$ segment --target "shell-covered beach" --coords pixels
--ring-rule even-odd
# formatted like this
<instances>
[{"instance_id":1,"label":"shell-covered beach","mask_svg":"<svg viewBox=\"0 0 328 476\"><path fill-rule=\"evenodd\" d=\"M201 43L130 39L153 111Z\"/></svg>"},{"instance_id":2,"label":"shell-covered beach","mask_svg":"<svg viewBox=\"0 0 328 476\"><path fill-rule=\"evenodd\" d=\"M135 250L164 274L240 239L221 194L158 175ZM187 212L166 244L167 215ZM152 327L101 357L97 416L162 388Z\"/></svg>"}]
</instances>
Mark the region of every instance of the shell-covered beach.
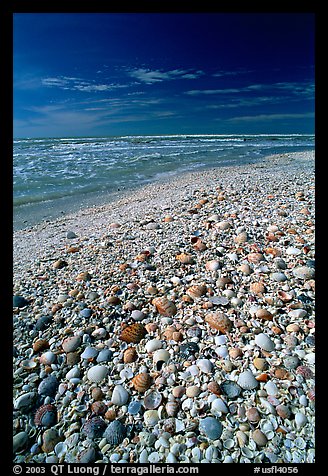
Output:
<instances>
[{"instance_id":1,"label":"shell-covered beach","mask_svg":"<svg viewBox=\"0 0 328 476\"><path fill-rule=\"evenodd\" d=\"M255 164L219 168L185 174L166 182L148 185L109 204L79 211L14 233L13 346L13 417L15 462L90 463L311 463L315 461L315 215L314 152L298 152L267 157Z\"/></svg>"}]
</instances>

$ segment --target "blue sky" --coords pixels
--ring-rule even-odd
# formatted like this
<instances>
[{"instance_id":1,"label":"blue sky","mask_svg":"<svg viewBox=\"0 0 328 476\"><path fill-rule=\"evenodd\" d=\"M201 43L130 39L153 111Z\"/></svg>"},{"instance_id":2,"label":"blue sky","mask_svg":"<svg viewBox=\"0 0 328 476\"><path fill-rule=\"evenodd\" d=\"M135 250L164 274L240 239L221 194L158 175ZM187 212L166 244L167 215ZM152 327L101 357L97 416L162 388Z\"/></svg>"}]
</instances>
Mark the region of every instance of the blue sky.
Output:
<instances>
[{"instance_id":1,"label":"blue sky","mask_svg":"<svg viewBox=\"0 0 328 476\"><path fill-rule=\"evenodd\" d=\"M45 137L176 134L314 133L314 13L125 13L15 13L14 21L14 137Z\"/></svg>"}]
</instances>

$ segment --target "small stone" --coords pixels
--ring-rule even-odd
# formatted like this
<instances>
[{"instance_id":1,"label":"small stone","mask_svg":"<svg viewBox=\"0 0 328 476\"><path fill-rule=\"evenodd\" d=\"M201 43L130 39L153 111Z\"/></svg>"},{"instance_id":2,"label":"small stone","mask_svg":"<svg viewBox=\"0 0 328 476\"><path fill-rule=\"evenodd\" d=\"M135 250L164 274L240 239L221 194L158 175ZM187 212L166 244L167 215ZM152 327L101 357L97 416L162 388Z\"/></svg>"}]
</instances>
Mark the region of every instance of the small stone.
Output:
<instances>
[{"instance_id":1,"label":"small stone","mask_svg":"<svg viewBox=\"0 0 328 476\"><path fill-rule=\"evenodd\" d=\"M13 307L23 308L29 304L29 301L23 297L18 295L14 295L13 298Z\"/></svg>"},{"instance_id":2,"label":"small stone","mask_svg":"<svg viewBox=\"0 0 328 476\"><path fill-rule=\"evenodd\" d=\"M306 280L314 278L315 274L315 270L314 269L307 266L303 266L295 268L294 268L292 272L295 278Z\"/></svg>"},{"instance_id":3,"label":"small stone","mask_svg":"<svg viewBox=\"0 0 328 476\"><path fill-rule=\"evenodd\" d=\"M25 447L28 441L28 434L24 431L17 433L13 438L13 453L15 453Z\"/></svg>"},{"instance_id":4,"label":"small stone","mask_svg":"<svg viewBox=\"0 0 328 476\"><path fill-rule=\"evenodd\" d=\"M252 436L253 439L257 445L261 447L266 445L268 441L267 437L266 436L260 429L257 429L253 431Z\"/></svg>"},{"instance_id":5,"label":"small stone","mask_svg":"<svg viewBox=\"0 0 328 476\"><path fill-rule=\"evenodd\" d=\"M81 343L81 337L77 336L73 336L65 339L64 340L62 343L62 347L64 351L68 353L71 352L75 351L80 345Z\"/></svg>"},{"instance_id":6,"label":"small stone","mask_svg":"<svg viewBox=\"0 0 328 476\"><path fill-rule=\"evenodd\" d=\"M66 235L67 240L68 239L72 239L77 238L77 235L72 231L68 231Z\"/></svg>"},{"instance_id":7,"label":"small stone","mask_svg":"<svg viewBox=\"0 0 328 476\"><path fill-rule=\"evenodd\" d=\"M199 424L199 428L200 432L204 434L207 437L212 440L217 440L221 436L223 429L221 422L217 419L213 417L206 417L202 419L201 419Z\"/></svg>"}]
</instances>

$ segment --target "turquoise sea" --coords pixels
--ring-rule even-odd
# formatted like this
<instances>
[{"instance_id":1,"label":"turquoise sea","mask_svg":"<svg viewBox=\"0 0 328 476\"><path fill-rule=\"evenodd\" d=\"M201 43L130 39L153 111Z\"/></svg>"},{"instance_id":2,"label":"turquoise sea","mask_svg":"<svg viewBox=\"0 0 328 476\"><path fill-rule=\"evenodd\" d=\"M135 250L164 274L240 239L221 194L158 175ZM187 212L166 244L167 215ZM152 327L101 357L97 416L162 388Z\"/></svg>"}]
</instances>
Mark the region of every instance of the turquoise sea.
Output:
<instances>
[{"instance_id":1,"label":"turquoise sea","mask_svg":"<svg viewBox=\"0 0 328 476\"><path fill-rule=\"evenodd\" d=\"M37 211L42 209L46 218L46 210L54 210L69 202L76 204L91 203L93 197L102 197L117 191L127 190L160 180L166 180L171 177L185 172L215 167L253 163L268 155L281 153L310 150L314 148L314 135L291 134L287 135L183 135L102 137L19 139L14 139L13 172L13 189L14 219L33 212L38 215Z\"/></svg>"}]
</instances>

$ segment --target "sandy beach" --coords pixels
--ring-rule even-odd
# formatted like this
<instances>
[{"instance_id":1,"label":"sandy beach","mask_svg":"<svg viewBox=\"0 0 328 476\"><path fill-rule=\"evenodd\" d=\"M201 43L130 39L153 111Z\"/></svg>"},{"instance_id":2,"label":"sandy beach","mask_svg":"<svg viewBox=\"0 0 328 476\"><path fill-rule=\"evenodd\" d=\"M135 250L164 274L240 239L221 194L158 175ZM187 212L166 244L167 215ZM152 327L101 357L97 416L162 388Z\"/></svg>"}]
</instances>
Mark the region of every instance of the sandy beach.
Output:
<instances>
[{"instance_id":1,"label":"sandy beach","mask_svg":"<svg viewBox=\"0 0 328 476\"><path fill-rule=\"evenodd\" d=\"M184 174L169 181L152 184L123 195L110 203L88 208L14 232L13 244L14 292L14 462L47 462L196 463L201 462L226 463L298 463L315 461L314 432L314 398L315 352L314 293L315 223L314 152L298 152L267 157L257 164L219 168Z\"/></svg>"}]
</instances>

